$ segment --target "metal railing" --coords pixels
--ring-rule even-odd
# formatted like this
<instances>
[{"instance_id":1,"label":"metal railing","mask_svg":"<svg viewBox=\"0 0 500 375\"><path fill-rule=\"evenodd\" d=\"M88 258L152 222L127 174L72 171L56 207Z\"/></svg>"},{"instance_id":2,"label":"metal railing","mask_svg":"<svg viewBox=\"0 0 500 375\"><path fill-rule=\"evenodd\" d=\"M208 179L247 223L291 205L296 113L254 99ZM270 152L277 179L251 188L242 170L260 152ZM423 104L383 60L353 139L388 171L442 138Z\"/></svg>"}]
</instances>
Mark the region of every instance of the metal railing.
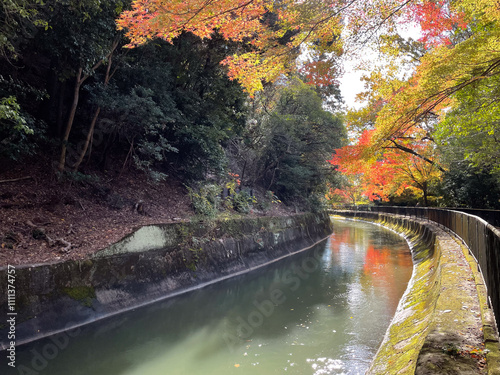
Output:
<instances>
[{"instance_id":1,"label":"metal railing","mask_svg":"<svg viewBox=\"0 0 500 375\"><path fill-rule=\"evenodd\" d=\"M391 213L417 217L427 217L427 212L432 211L456 211L470 214L483 219L495 227L500 227L500 210L479 209L461 208L445 208L423 207L393 206L354 206L346 205L339 209L355 210L360 211L370 211Z\"/></svg>"},{"instance_id":2,"label":"metal railing","mask_svg":"<svg viewBox=\"0 0 500 375\"><path fill-rule=\"evenodd\" d=\"M353 206L339 209L344 210L369 211L379 213L395 214L423 219L435 222L450 230L462 239L476 259L485 282L490 302L497 322L500 322L500 230L494 227L500 226L500 211L490 210L460 209L449 209L418 207L378 206L357 207Z\"/></svg>"}]
</instances>

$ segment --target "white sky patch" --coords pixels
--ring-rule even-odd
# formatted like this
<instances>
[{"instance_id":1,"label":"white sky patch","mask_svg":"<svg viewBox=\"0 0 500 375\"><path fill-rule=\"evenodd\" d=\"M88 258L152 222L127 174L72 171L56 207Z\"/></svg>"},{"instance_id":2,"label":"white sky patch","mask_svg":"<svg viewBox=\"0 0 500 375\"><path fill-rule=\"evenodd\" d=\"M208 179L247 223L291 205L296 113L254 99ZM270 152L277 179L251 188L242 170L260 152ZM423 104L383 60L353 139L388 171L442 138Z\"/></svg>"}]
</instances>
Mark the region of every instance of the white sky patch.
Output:
<instances>
[{"instance_id":1,"label":"white sky patch","mask_svg":"<svg viewBox=\"0 0 500 375\"><path fill-rule=\"evenodd\" d=\"M340 80L340 87L342 95L344 99L345 104L347 108L361 108L363 104L356 101L356 95L362 92L364 88L364 84L361 80L361 78L365 72L359 70L355 70L353 65L350 61L344 65L345 72Z\"/></svg>"},{"instance_id":2,"label":"white sky patch","mask_svg":"<svg viewBox=\"0 0 500 375\"><path fill-rule=\"evenodd\" d=\"M368 70L361 70L356 67L360 62L360 60L354 61L346 61L344 64L344 73L343 78L339 79L341 92L345 103L346 108L352 108L359 109L366 103L360 103L356 101L356 95L364 91L364 82L361 81L362 76L370 74ZM360 52L361 59L369 66L374 66L378 65L380 61L380 55L368 46L365 46ZM399 30L400 35L405 38L419 39L421 36L421 31L419 25L407 25Z\"/></svg>"}]
</instances>

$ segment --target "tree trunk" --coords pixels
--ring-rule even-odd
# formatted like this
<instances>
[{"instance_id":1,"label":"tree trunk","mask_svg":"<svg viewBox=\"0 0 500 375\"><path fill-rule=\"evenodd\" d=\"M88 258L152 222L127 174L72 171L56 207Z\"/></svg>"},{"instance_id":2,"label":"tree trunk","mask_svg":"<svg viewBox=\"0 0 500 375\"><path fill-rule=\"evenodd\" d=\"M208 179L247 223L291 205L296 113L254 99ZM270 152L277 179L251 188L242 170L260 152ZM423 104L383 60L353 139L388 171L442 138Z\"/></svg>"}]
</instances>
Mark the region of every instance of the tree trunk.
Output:
<instances>
[{"instance_id":1,"label":"tree trunk","mask_svg":"<svg viewBox=\"0 0 500 375\"><path fill-rule=\"evenodd\" d=\"M127 162L128 161L130 156L132 155L134 146L134 138L133 138L130 144L130 147L125 159L124 163L123 164L120 172L119 177L121 177L123 172L124 172Z\"/></svg>"},{"instance_id":2,"label":"tree trunk","mask_svg":"<svg viewBox=\"0 0 500 375\"><path fill-rule=\"evenodd\" d=\"M268 190L270 190L274 182L276 171L278 169L279 165L279 161L278 161L275 168L274 168L272 176L271 181L267 189Z\"/></svg>"},{"instance_id":3,"label":"tree trunk","mask_svg":"<svg viewBox=\"0 0 500 375\"><path fill-rule=\"evenodd\" d=\"M89 145L94 133L95 126L97 122L98 117L101 110L100 105L96 110L91 122L84 146L80 153L79 158L73 166L73 171L77 171L87 152ZM115 38L110 52L107 57L108 57L108 61L104 83L104 87L107 86L111 77L110 70L111 70L112 60L113 54L118 45L120 38Z\"/></svg>"},{"instance_id":4,"label":"tree trunk","mask_svg":"<svg viewBox=\"0 0 500 375\"><path fill-rule=\"evenodd\" d=\"M245 160L244 163L242 170L242 171L240 179L240 183L242 187L243 186L245 174L247 162L247 160Z\"/></svg>"},{"instance_id":5,"label":"tree trunk","mask_svg":"<svg viewBox=\"0 0 500 375\"><path fill-rule=\"evenodd\" d=\"M58 168L59 173L63 171L65 167L67 147L68 142L76 111L78 105L80 88L85 78L85 74L82 78L83 69L80 66L75 83L73 101L70 111L64 135L62 140L62 144L61 151Z\"/></svg>"},{"instance_id":6,"label":"tree trunk","mask_svg":"<svg viewBox=\"0 0 500 375\"><path fill-rule=\"evenodd\" d=\"M427 189L425 189L423 190L424 206L426 207L430 206L428 204L428 194Z\"/></svg>"},{"instance_id":7,"label":"tree trunk","mask_svg":"<svg viewBox=\"0 0 500 375\"><path fill-rule=\"evenodd\" d=\"M88 148L88 147L93 136L95 126L101 109L101 107L98 107L92 119L87 135L84 146L81 152L80 153L79 157L75 164L73 166L73 171L77 171L87 152Z\"/></svg>"}]
</instances>

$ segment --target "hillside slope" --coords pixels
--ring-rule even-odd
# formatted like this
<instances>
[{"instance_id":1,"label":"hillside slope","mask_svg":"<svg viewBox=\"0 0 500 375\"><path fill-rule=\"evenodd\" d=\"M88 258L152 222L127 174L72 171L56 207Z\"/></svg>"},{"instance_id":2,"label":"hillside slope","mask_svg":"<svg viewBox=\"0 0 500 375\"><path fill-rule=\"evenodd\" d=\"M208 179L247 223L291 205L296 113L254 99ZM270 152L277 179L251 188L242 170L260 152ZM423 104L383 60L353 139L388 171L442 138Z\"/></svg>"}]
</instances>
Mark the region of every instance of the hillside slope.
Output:
<instances>
[{"instance_id":1,"label":"hillside slope","mask_svg":"<svg viewBox=\"0 0 500 375\"><path fill-rule=\"evenodd\" d=\"M0 266L40 263L65 259L80 259L117 241L135 228L143 225L188 220L194 215L186 189L178 179L172 177L161 183L153 183L140 171L127 171L122 174L115 172L104 172L88 175L77 175L59 182L49 166L38 162L33 164L25 163L0 172ZM248 215L291 215L291 211L282 205L274 204L267 212L254 211Z\"/></svg>"}]
</instances>

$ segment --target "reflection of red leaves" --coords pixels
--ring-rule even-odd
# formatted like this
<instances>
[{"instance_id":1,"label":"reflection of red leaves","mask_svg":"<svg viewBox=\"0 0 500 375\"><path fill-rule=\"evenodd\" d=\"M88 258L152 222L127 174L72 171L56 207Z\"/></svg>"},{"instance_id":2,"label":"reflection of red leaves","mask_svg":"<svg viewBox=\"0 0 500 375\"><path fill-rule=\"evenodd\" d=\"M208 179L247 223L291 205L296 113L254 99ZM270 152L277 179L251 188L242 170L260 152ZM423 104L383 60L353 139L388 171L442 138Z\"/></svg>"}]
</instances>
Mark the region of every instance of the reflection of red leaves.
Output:
<instances>
[{"instance_id":1,"label":"reflection of red leaves","mask_svg":"<svg viewBox=\"0 0 500 375\"><path fill-rule=\"evenodd\" d=\"M379 249L375 249L373 246L369 246L366 252L364 266L364 272L372 272L380 269L380 266L389 263L390 259L390 251L386 248Z\"/></svg>"}]
</instances>

